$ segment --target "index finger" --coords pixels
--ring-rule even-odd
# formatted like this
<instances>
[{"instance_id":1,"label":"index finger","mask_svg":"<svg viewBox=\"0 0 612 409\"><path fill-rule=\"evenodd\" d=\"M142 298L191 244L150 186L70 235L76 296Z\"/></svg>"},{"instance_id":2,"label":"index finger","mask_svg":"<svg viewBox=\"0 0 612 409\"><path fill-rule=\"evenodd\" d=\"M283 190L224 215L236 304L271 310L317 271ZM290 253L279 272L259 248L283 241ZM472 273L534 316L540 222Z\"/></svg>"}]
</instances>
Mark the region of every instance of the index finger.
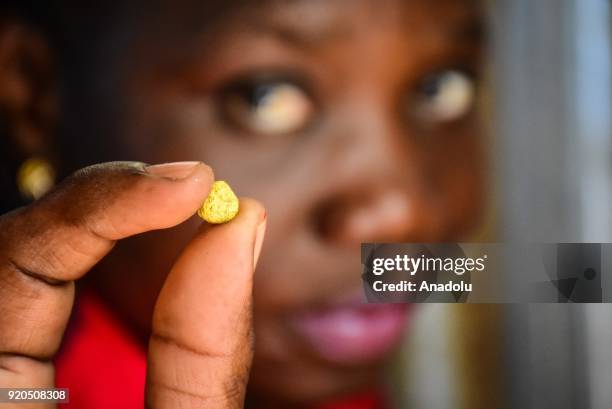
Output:
<instances>
[{"instance_id":1,"label":"index finger","mask_svg":"<svg viewBox=\"0 0 612 409\"><path fill-rule=\"evenodd\" d=\"M82 276L110 250L116 240L150 230L171 227L192 216L210 190L214 177L210 168L200 162L183 162L152 166L131 162L120 162L97 165L79 171L38 202L0 217L0 385L6 379L7 373L20 374L30 371L33 362L20 358L33 358L37 361L48 361L57 350L72 307L74 289L72 281Z\"/></svg>"}]
</instances>

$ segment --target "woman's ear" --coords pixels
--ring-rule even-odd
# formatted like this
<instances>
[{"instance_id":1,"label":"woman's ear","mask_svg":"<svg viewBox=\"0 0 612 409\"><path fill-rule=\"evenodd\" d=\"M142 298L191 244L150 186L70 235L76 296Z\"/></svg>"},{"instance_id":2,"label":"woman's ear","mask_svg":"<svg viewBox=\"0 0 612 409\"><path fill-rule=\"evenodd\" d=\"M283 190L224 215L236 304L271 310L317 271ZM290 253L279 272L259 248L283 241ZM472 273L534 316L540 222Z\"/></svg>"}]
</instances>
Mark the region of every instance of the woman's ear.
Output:
<instances>
[{"instance_id":1,"label":"woman's ear","mask_svg":"<svg viewBox=\"0 0 612 409\"><path fill-rule=\"evenodd\" d=\"M43 34L32 26L18 20L0 15L0 188L3 193L0 203L0 213L42 196L54 184L56 158L55 141L58 113L58 88L54 57L50 47Z\"/></svg>"},{"instance_id":2,"label":"woman's ear","mask_svg":"<svg viewBox=\"0 0 612 409\"><path fill-rule=\"evenodd\" d=\"M23 158L34 156L54 156L50 154L58 118L58 88L54 56L48 42L41 32L29 25L18 20L0 16L0 120L1 132L8 135L0 135L0 139L8 137L2 144L14 148L13 153Z\"/></svg>"}]
</instances>

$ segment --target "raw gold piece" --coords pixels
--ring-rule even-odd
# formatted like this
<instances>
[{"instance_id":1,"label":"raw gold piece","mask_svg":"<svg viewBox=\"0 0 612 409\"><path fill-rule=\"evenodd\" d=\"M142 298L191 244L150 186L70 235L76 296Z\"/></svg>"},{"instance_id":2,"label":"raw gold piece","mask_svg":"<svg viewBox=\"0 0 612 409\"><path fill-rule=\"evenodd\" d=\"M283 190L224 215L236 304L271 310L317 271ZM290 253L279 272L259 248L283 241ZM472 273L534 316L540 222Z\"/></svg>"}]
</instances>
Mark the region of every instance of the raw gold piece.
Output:
<instances>
[{"instance_id":1,"label":"raw gold piece","mask_svg":"<svg viewBox=\"0 0 612 409\"><path fill-rule=\"evenodd\" d=\"M227 222L233 219L237 214L239 210L239 200L230 187L225 181L214 181L211 191L199 210L198 211L199 216L209 223L214 224L219 224Z\"/></svg>"}]
</instances>

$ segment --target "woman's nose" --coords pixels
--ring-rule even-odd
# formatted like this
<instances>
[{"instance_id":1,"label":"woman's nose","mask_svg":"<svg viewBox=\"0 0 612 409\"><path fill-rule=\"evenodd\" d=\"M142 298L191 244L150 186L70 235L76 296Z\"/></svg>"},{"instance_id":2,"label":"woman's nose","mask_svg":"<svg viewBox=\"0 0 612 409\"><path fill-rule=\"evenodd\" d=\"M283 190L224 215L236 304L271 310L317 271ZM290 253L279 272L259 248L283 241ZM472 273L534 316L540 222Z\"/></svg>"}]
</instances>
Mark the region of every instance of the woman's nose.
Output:
<instances>
[{"instance_id":1,"label":"woman's nose","mask_svg":"<svg viewBox=\"0 0 612 409\"><path fill-rule=\"evenodd\" d=\"M428 159L404 128L386 114L365 113L353 116L354 120L342 149L336 149L333 161L329 163L331 182L326 196L319 203L315 214L319 234L326 240L341 243L408 241L424 241L435 240L438 235L441 216L427 174Z\"/></svg>"},{"instance_id":2,"label":"woman's nose","mask_svg":"<svg viewBox=\"0 0 612 409\"><path fill-rule=\"evenodd\" d=\"M394 190L389 189L359 201L346 209L345 217L341 224L337 227L343 241L349 242L401 241L414 233L418 221L412 207L412 201L407 193L398 189Z\"/></svg>"},{"instance_id":3,"label":"woman's nose","mask_svg":"<svg viewBox=\"0 0 612 409\"><path fill-rule=\"evenodd\" d=\"M342 194L332 198L320 207L317 213L317 231L321 238L327 241L338 244L355 244L365 242L426 242L440 240L442 231L443 216L434 202L429 205L427 199L408 189L389 187L379 188L373 185L370 190L363 191L357 196L352 196L347 191L346 196Z\"/></svg>"}]
</instances>

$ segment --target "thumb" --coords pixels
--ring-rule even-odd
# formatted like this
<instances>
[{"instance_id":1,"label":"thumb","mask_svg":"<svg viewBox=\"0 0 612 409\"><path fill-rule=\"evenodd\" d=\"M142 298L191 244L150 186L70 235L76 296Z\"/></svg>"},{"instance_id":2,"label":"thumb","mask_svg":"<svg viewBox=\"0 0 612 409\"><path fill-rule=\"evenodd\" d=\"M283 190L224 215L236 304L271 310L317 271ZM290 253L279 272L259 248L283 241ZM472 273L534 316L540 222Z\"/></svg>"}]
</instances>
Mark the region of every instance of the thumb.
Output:
<instances>
[{"instance_id":1,"label":"thumb","mask_svg":"<svg viewBox=\"0 0 612 409\"><path fill-rule=\"evenodd\" d=\"M162 289L155 308L149 349L146 394L147 408L242 408L252 356L252 275L259 253L265 229L266 214L262 206L254 200L242 199L240 203L240 213L235 219L226 224L204 227L186 248L172 269Z\"/></svg>"}]
</instances>

